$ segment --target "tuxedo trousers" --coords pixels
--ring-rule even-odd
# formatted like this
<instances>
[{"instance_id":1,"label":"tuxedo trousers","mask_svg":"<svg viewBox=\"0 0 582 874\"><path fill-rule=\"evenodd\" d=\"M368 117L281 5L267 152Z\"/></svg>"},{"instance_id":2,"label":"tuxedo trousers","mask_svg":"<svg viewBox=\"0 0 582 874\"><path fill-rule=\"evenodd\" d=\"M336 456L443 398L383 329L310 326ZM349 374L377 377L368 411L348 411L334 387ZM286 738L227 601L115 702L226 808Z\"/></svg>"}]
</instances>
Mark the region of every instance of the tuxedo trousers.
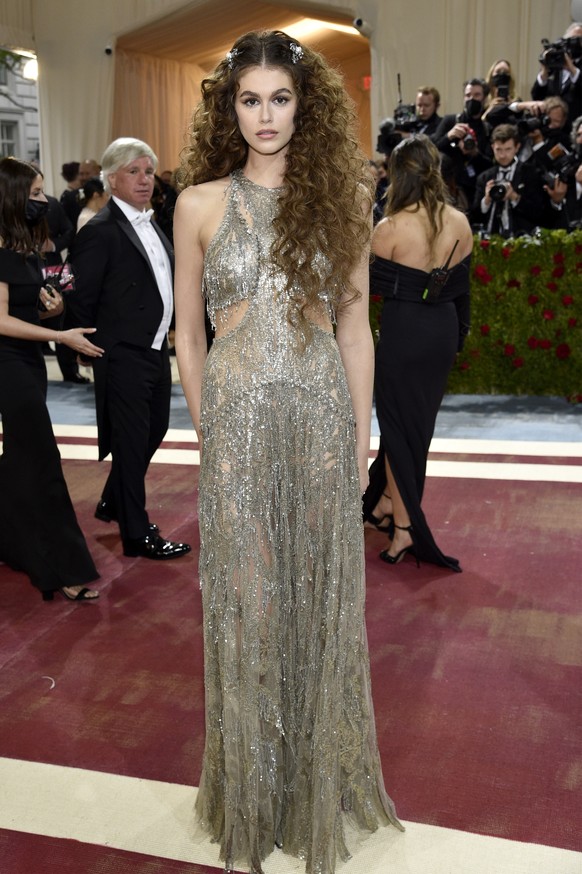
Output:
<instances>
[{"instance_id":1,"label":"tuxedo trousers","mask_svg":"<svg viewBox=\"0 0 582 874\"><path fill-rule=\"evenodd\" d=\"M122 540L142 538L148 534L149 518L146 509L146 496L145 477L152 457L164 438L169 424L171 388L171 371L167 344L160 350L119 342L108 352L106 368L94 379L104 379L105 412L111 437L111 470L102 494L102 499L107 502L119 524Z\"/></svg>"}]
</instances>

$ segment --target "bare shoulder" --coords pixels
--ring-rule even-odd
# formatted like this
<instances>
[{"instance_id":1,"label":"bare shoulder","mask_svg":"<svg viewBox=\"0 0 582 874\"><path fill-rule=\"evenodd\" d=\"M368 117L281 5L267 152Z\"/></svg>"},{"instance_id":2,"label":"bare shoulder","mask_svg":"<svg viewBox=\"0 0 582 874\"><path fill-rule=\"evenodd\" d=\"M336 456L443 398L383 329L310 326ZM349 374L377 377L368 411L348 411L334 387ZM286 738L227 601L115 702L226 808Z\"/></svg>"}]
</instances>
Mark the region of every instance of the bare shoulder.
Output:
<instances>
[{"instance_id":1,"label":"bare shoulder","mask_svg":"<svg viewBox=\"0 0 582 874\"><path fill-rule=\"evenodd\" d=\"M372 243L372 251L379 256L387 259L391 258L395 242L397 227L397 223L394 217L380 219L373 232Z\"/></svg>"},{"instance_id":2,"label":"bare shoulder","mask_svg":"<svg viewBox=\"0 0 582 874\"><path fill-rule=\"evenodd\" d=\"M448 232L454 234L455 238L459 240L460 254L461 259L467 256L472 251L473 245L473 236L469 222L466 216L454 207L446 205L443 224L447 228Z\"/></svg>"},{"instance_id":3,"label":"bare shoulder","mask_svg":"<svg viewBox=\"0 0 582 874\"><path fill-rule=\"evenodd\" d=\"M177 200L174 218L175 233L181 234L194 233L200 244L205 252L217 229L225 212L227 200L226 195L231 180L227 177L191 186L183 190Z\"/></svg>"},{"instance_id":4,"label":"bare shoulder","mask_svg":"<svg viewBox=\"0 0 582 874\"><path fill-rule=\"evenodd\" d=\"M211 209L223 200L229 184L229 177L213 180L188 187L183 190L178 197L176 207L183 211L197 211Z\"/></svg>"}]
</instances>

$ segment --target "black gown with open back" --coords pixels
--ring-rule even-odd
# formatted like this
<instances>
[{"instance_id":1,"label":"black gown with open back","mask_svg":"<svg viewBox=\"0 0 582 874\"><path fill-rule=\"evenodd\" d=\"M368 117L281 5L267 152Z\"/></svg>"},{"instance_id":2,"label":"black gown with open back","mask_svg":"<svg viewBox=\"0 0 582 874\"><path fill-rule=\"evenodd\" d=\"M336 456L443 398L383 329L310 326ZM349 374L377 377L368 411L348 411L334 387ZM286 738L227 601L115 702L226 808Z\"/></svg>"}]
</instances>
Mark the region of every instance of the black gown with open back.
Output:
<instances>
[{"instance_id":1,"label":"black gown with open back","mask_svg":"<svg viewBox=\"0 0 582 874\"><path fill-rule=\"evenodd\" d=\"M370 484L364 496L364 517L372 513L386 487L385 460L386 454L412 524L415 554L419 561L443 566L455 571L461 570L458 560L443 553L436 544L421 506L425 483L427 456L438 412L446 387L448 375L469 327L469 255L452 269L438 301L428 302L422 298L430 274L375 255L371 267L371 293L381 295L384 300L381 318L380 337L376 348L375 399L381 438L379 453L370 469Z\"/></svg>"},{"instance_id":2,"label":"black gown with open back","mask_svg":"<svg viewBox=\"0 0 582 874\"><path fill-rule=\"evenodd\" d=\"M0 413L3 431L3 450L0 456L0 560L29 576L33 585L41 591L86 584L99 576L76 518L62 470L60 457L46 403L47 375L40 342L0 336ZM0 248L0 280L9 286L9 314L32 324L40 324L37 305L42 279L39 260L36 256L27 257L14 251Z\"/></svg>"}]
</instances>

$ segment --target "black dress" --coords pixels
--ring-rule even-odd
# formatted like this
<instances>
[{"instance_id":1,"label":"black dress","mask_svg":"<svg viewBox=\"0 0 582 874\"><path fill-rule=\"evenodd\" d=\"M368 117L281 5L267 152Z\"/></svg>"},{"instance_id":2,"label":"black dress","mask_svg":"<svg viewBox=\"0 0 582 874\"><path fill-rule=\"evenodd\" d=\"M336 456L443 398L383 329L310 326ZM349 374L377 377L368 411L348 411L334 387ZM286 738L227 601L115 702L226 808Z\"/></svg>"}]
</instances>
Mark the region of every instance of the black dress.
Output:
<instances>
[{"instance_id":1,"label":"black dress","mask_svg":"<svg viewBox=\"0 0 582 874\"><path fill-rule=\"evenodd\" d=\"M425 481L427 457L437 415L446 387L448 374L469 328L469 256L453 268L437 302L426 302L422 296L430 274L375 255L371 268L371 292L384 298L379 339L376 351L375 398L381 437L380 450L370 469L370 484L364 496L364 517L372 513L386 487L384 455L388 455L392 471L412 524L416 556L419 560L444 566L456 571L461 570L457 559L444 555L435 542L421 507Z\"/></svg>"},{"instance_id":2,"label":"black dress","mask_svg":"<svg viewBox=\"0 0 582 874\"><path fill-rule=\"evenodd\" d=\"M85 584L99 577L77 520L63 475L60 457L46 404L47 376L40 343L0 335L0 413L3 429L3 452L0 456L0 560L29 576L33 585L42 591ZM14 251L0 248L0 281L9 284L9 314L32 324L39 324L37 305L42 278L38 257L26 257Z\"/></svg>"}]
</instances>

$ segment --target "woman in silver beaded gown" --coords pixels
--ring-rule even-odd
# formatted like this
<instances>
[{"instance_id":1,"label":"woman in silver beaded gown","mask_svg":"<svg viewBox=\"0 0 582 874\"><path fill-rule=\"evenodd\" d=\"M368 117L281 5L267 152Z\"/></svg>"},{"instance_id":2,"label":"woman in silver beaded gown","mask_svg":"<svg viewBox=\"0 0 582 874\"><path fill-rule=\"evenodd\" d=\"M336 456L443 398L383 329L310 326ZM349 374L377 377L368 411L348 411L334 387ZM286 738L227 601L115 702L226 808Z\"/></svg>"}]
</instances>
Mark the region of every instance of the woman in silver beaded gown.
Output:
<instances>
[{"instance_id":1,"label":"woman in silver beaded gown","mask_svg":"<svg viewBox=\"0 0 582 874\"><path fill-rule=\"evenodd\" d=\"M176 346L182 383L202 449L199 490L200 572L204 615L206 715L206 744L196 808L198 818L219 846L225 872L241 863L260 874L263 860L277 847L306 861L307 874L334 874L336 858L349 859L343 820L365 833L391 822L401 829L384 786L375 732L364 616L364 569L361 495L367 482L373 351L368 319L367 287L371 200L366 164L352 132L352 110L339 78L320 56L278 31L242 36L202 87L203 100L193 116L190 147L183 162L183 186L175 213L176 281ZM207 356L204 323L205 303L217 334Z\"/></svg>"}]
</instances>

